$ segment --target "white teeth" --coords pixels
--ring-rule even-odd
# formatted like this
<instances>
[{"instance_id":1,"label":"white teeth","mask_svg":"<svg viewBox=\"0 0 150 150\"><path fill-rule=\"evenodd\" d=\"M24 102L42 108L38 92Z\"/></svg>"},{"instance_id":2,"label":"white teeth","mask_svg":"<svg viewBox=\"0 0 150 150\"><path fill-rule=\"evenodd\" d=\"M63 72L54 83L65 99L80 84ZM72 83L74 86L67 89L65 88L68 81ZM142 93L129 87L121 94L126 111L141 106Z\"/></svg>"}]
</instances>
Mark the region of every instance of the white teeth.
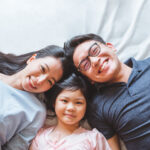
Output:
<instances>
[{"instance_id":1,"label":"white teeth","mask_svg":"<svg viewBox=\"0 0 150 150\"><path fill-rule=\"evenodd\" d=\"M32 80L30 78L30 81L33 87L35 88L35 86Z\"/></svg>"},{"instance_id":2,"label":"white teeth","mask_svg":"<svg viewBox=\"0 0 150 150\"><path fill-rule=\"evenodd\" d=\"M103 66L102 66L101 70L102 72L105 67L107 63L108 62L104 62Z\"/></svg>"},{"instance_id":3,"label":"white teeth","mask_svg":"<svg viewBox=\"0 0 150 150\"><path fill-rule=\"evenodd\" d=\"M109 62L107 61L105 62L104 62L100 70L98 71L101 72L102 72L107 64Z\"/></svg>"}]
</instances>

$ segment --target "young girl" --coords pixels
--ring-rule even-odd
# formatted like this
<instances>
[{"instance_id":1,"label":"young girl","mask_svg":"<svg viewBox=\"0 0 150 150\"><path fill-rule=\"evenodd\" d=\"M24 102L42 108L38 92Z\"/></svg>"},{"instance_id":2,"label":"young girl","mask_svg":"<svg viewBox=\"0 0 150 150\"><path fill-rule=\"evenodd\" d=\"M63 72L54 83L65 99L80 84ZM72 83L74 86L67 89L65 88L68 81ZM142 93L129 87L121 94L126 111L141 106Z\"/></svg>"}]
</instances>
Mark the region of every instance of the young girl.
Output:
<instances>
[{"instance_id":1,"label":"young girl","mask_svg":"<svg viewBox=\"0 0 150 150\"><path fill-rule=\"evenodd\" d=\"M48 96L50 96L48 100L49 100L49 109L55 111L57 118L57 125L55 126L45 127L41 129L40 130L30 146L30 150L110 150L110 148L104 136L95 129L91 131L85 129L80 126L80 122L84 117L86 113L86 108L89 97L87 89L87 87L84 80L80 77L78 77L74 74L72 74L69 78L64 81L60 83L57 83L50 91L45 94Z\"/></svg>"}]
</instances>

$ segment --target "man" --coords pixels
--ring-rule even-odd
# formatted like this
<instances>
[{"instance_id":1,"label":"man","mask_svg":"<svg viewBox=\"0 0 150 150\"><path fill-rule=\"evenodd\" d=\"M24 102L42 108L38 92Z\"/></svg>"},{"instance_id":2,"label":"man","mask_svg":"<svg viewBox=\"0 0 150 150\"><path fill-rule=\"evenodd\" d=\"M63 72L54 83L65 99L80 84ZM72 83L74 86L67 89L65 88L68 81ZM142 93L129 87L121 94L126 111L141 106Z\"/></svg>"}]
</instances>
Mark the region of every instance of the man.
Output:
<instances>
[{"instance_id":1,"label":"man","mask_svg":"<svg viewBox=\"0 0 150 150\"><path fill-rule=\"evenodd\" d=\"M95 95L88 111L89 111L88 121L91 126L96 128L105 135L112 149L113 150L119 150L120 148L118 140L118 136L123 140L128 150L150 150L149 142L150 144L150 58L142 61L137 61L133 58L130 58L125 64L120 61L115 53L116 50L111 43L106 43L102 38L97 35L91 34L87 34L85 35L80 35L72 38L70 41L66 42L64 47L66 52L67 57L71 59L76 69L85 76L93 83L98 84L98 91Z\"/></svg>"}]
</instances>

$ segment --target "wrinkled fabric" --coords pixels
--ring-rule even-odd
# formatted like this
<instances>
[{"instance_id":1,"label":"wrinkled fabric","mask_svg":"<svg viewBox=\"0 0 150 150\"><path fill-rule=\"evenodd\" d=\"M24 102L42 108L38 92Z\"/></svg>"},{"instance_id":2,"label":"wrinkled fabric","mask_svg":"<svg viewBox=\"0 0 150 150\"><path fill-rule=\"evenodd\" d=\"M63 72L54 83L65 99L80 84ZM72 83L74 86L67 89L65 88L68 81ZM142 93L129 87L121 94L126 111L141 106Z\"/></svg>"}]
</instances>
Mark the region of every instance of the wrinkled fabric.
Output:
<instances>
[{"instance_id":1,"label":"wrinkled fabric","mask_svg":"<svg viewBox=\"0 0 150 150\"><path fill-rule=\"evenodd\" d=\"M91 130L87 130L81 127L76 130L70 135L65 137L58 141L55 141L49 137L49 136L55 127L53 126L54 127L47 128L43 128L39 131L30 148L30 150L110 150L110 148L106 140L102 134L95 129Z\"/></svg>"},{"instance_id":2,"label":"wrinkled fabric","mask_svg":"<svg viewBox=\"0 0 150 150\"><path fill-rule=\"evenodd\" d=\"M23 91L13 88L10 86L0 81L0 132L0 146L1 148L1 145L3 150L27 150L31 140L33 139L37 132L43 124L45 119L46 113L44 105L36 98L36 96L28 92Z\"/></svg>"}]
</instances>

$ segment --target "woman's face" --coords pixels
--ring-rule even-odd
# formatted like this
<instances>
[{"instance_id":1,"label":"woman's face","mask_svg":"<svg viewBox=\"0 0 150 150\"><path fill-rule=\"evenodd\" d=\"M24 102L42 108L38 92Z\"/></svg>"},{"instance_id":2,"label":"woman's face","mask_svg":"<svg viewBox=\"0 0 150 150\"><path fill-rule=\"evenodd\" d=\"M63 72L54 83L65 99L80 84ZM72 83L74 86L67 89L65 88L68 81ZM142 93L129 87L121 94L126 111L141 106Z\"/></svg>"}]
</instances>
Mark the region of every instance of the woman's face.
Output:
<instances>
[{"instance_id":1,"label":"woman's face","mask_svg":"<svg viewBox=\"0 0 150 150\"><path fill-rule=\"evenodd\" d=\"M47 56L49 57L34 59L36 58L32 57L27 61L27 66L20 72L24 73L22 74L21 83L21 90L23 90L34 93L39 93L44 92L51 88L58 80L60 80L63 74L62 64L60 60L53 57Z\"/></svg>"}]
</instances>

